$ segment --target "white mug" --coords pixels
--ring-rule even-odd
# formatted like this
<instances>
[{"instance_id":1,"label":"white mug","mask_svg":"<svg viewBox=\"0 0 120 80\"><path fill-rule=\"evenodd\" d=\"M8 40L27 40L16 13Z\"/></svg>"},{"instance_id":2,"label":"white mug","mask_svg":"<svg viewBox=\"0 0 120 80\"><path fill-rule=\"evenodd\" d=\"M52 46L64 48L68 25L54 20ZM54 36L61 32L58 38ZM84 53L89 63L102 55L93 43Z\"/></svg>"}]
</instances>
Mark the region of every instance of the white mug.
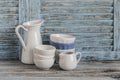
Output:
<instances>
[{"instance_id":1,"label":"white mug","mask_svg":"<svg viewBox=\"0 0 120 80\"><path fill-rule=\"evenodd\" d=\"M79 62L81 58L81 53L79 52L75 53L73 52L64 52L60 54L59 55L59 65L61 69L66 70L72 70L76 68L78 63L79 63ZM79 55L79 58L77 60L77 55Z\"/></svg>"}]
</instances>

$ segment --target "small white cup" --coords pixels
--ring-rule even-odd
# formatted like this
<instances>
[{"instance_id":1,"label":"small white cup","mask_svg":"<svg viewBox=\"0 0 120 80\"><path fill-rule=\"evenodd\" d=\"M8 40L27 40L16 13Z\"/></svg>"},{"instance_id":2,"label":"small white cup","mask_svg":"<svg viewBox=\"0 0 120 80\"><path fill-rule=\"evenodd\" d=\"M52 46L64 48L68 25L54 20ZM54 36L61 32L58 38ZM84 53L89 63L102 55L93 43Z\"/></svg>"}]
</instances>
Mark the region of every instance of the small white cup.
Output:
<instances>
[{"instance_id":1,"label":"small white cup","mask_svg":"<svg viewBox=\"0 0 120 80\"><path fill-rule=\"evenodd\" d=\"M50 45L39 45L35 47L33 51L33 54L36 54L46 56L55 56L55 54L56 48Z\"/></svg>"},{"instance_id":2,"label":"small white cup","mask_svg":"<svg viewBox=\"0 0 120 80\"><path fill-rule=\"evenodd\" d=\"M54 59L56 57L54 56L45 56L37 54L34 53L34 59L39 60L45 60Z\"/></svg>"},{"instance_id":3,"label":"small white cup","mask_svg":"<svg viewBox=\"0 0 120 80\"><path fill-rule=\"evenodd\" d=\"M41 69L44 70L49 70L54 64L55 59L43 60L39 60L35 59L34 61L36 66Z\"/></svg>"},{"instance_id":4,"label":"small white cup","mask_svg":"<svg viewBox=\"0 0 120 80\"><path fill-rule=\"evenodd\" d=\"M59 65L61 69L66 70L72 70L76 68L77 66L77 65L81 59L82 54L79 52L74 53L76 52L64 52L60 54L59 53L60 60L59 61ZM77 60L77 55L79 55L79 58Z\"/></svg>"}]
</instances>

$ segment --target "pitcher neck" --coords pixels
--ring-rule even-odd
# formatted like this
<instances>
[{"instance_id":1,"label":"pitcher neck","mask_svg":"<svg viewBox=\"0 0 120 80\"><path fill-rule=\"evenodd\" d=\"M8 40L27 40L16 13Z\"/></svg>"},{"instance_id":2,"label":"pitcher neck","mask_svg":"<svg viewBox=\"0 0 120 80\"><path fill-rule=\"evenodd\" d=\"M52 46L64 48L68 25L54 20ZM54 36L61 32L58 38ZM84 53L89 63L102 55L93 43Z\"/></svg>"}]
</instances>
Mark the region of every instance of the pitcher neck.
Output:
<instances>
[{"instance_id":1,"label":"pitcher neck","mask_svg":"<svg viewBox=\"0 0 120 80\"><path fill-rule=\"evenodd\" d=\"M37 26L33 27L28 27L28 30L31 31L40 31L40 26Z\"/></svg>"}]
</instances>

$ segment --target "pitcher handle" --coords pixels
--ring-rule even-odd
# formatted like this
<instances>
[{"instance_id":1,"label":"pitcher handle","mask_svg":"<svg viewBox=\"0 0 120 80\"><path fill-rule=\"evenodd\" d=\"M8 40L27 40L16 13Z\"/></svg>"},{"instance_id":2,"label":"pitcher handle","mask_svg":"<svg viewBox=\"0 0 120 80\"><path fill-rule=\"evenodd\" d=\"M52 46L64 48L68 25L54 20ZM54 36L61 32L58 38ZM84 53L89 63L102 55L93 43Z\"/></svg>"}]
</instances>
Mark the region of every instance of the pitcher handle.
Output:
<instances>
[{"instance_id":1,"label":"pitcher handle","mask_svg":"<svg viewBox=\"0 0 120 80\"><path fill-rule=\"evenodd\" d=\"M77 61L77 65L81 59L82 55L81 52L76 52L76 56L79 55L79 57Z\"/></svg>"},{"instance_id":2,"label":"pitcher handle","mask_svg":"<svg viewBox=\"0 0 120 80\"><path fill-rule=\"evenodd\" d=\"M17 26L15 30L16 34L18 37L24 49L26 49L26 46L24 41L19 32L20 27L21 28L25 30L25 31L29 31L22 25L18 25L20 26Z\"/></svg>"}]
</instances>

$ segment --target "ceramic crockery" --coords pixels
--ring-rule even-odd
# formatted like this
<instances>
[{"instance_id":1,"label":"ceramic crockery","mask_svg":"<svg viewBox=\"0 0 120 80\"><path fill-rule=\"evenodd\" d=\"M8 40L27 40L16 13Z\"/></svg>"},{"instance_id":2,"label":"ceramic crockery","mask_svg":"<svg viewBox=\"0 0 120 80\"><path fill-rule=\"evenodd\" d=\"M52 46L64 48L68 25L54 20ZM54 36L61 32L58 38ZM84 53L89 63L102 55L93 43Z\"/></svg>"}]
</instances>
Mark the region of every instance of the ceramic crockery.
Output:
<instances>
[{"instance_id":1,"label":"ceramic crockery","mask_svg":"<svg viewBox=\"0 0 120 80\"><path fill-rule=\"evenodd\" d=\"M78 63L79 63L79 62L81 58L81 53L79 52L76 53L72 52L64 52L60 54L59 55L60 59L59 57L59 65L61 69L66 70L72 70L76 68ZM79 58L77 60L77 55L79 55Z\"/></svg>"},{"instance_id":2,"label":"ceramic crockery","mask_svg":"<svg viewBox=\"0 0 120 80\"><path fill-rule=\"evenodd\" d=\"M51 34L50 37L50 44L55 47L56 47L56 62L57 64L59 59L58 55L63 52L75 52L75 40L76 38L74 36L66 34Z\"/></svg>"},{"instance_id":3,"label":"ceramic crockery","mask_svg":"<svg viewBox=\"0 0 120 80\"><path fill-rule=\"evenodd\" d=\"M54 64L55 59L42 60L39 60L35 59L34 61L36 66L41 69L44 70L49 70Z\"/></svg>"},{"instance_id":4,"label":"ceramic crockery","mask_svg":"<svg viewBox=\"0 0 120 80\"><path fill-rule=\"evenodd\" d=\"M50 39L52 42L59 43L64 43L67 44L65 43L71 44L69 43L74 43L75 39L75 37L71 35L65 34L52 34L50 35Z\"/></svg>"},{"instance_id":5,"label":"ceramic crockery","mask_svg":"<svg viewBox=\"0 0 120 80\"><path fill-rule=\"evenodd\" d=\"M21 43L23 48L22 51L21 61L26 64L34 64L33 59L33 51L32 51L35 46L42 44L42 41L40 31L40 27L43 22L44 21L38 20L33 20L35 21L31 21L23 23L23 24L16 27L15 31ZM26 31L24 37L24 41L22 38L19 32L19 29L21 28Z\"/></svg>"},{"instance_id":6,"label":"ceramic crockery","mask_svg":"<svg viewBox=\"0 0 120 80\"><path fill-rule=\"evenodd\" d=\"M41 60L45 60L54 59L56 57L52 56L45 56L37 54L34 53L34 59Z\"/></svg>"},{"instance_id":7,"label":"ceramic crockery","mask_svg":"<svg viewBox=\"0 0 120 80\"><path fill-rule=\"evenodd\" d=\"M51 56L55 56L55 54L56 48L54 46L48 45L39 45L35 47L33 51L33 53L34 53L38 55L46 56L47 57Z\"/></svg>"}]
</instances>

